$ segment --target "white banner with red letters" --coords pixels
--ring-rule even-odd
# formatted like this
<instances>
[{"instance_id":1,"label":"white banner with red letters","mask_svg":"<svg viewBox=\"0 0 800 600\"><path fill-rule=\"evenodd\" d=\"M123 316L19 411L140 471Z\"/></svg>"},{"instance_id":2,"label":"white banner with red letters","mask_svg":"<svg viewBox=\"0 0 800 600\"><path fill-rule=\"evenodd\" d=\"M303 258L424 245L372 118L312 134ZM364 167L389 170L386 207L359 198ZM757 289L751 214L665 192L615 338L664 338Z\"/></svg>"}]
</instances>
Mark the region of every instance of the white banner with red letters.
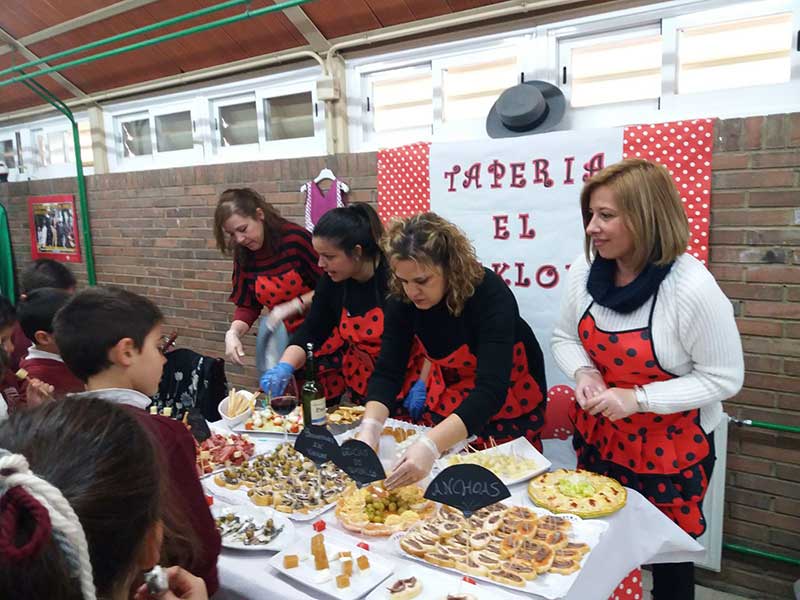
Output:
<instances>
[{"instance_id":1,"label":"white banner with red letters","mask_svg":"<svg viewBox=\"0 0 800 600\"><path fill-rule=\"evenodd\" d=\"M415 144L378 152L378 206L382 220L432 210L458 225L470 237L482 262L503 277L516 296L522 316L531 326L545 354L550 401L546 437L565 437L570 433L566 413L567 402L572 396L572 382L559 371L550 352L551 333L558 318L560 302L570 262L582 252L584 239L579 199L583 181L606 166L627 157L640 157L664 164L669 169L684 202L692 234L688 251L705 262L708 256L708 225L710 210L710 184L713 119L594 130L555 132L521 137L453 143Z\"/></svg>"}]
</instances>

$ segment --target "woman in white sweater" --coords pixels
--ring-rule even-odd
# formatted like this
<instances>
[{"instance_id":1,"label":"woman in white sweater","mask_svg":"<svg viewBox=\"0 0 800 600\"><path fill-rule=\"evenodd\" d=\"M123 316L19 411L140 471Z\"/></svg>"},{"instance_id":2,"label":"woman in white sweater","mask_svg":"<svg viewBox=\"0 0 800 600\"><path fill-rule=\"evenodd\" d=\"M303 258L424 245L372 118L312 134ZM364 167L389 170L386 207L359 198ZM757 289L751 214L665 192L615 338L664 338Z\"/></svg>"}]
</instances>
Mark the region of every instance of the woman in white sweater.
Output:
<instances>
[{"instance_id":1,"label":"woman in white sweater","mask_svg":"<svg viewBox=\"0 0 800 600\"><path fill-rule=\"evenodd\" d=\"M706 529L701 507L714 464L713 430L722 417L721 402L737 393L743 382L743 354L731 304L704 265L685 252L689 234L688 223L677 191L665 167L639 159L626 159L603 170L586 183L580 197L585 230L585 258L579 255L571 266L560 318L553 336L553 353L562 371L576 380L576 402L571 413L576 428L573 440L580 467L609 476L638 491L694 538ZM693 599L694 575L692 563L654 565L654 599Z\"/></svg>"}]
</instances>

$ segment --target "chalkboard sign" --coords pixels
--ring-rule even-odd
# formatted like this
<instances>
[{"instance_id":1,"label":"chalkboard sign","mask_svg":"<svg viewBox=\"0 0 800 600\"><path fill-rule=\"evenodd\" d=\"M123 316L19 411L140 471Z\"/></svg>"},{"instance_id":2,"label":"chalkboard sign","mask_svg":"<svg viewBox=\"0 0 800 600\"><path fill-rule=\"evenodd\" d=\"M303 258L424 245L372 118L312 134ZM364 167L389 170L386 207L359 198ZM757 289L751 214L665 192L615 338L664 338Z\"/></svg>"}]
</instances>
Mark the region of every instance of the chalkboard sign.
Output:
<instances>
[{"instance_id":1,"label":"chalkboard sign","mask_svg":"<svg viewBox=\"0 0 800 600\"><path fill-rule=\"evenodd\" d=\"M336 464L360 486L384 479L386 475L380 460L374 450L367 444L361 440L351 439L346 441L341 445L339 460Z\"/></svg>"},{"instance_id":2,"label":"chalkboard sign","mask_svg":"<svg viewBox=\"0 0 800 600\"><path fill-rule=\"evenodd\" d=\"M190 411L186 420L187 425L190 427L190 432L199 444L211 437L211 432L205 418L199 410L197 411Z\"/></svg>"},{"instance_id":3,"label":"chalkboard sign","mask_svg":"<svg viewBox=\"0 0 800 600\"><path fill-rule=\"evenodd\" d=\"M505 484L491 471L478 465L470 464L457 464L443 470L429 485L425 493L425 498L447 505L462 511L467 518L476 511L484 507L503 500L512 495Z\"/></svg>"},{"instance_id":4,"label":"chalkboard sign","mask_svg":"<svg viewBox=\"0 0 800 600\"><path fill-rule=\"evenodd\" d=\"M331 461L337 464L340 460L340 447L335 439L325 426L319 426L309 425L304 428L297 437L294 447L295 449L318 465Z\"/></svg>"}]
</instances>

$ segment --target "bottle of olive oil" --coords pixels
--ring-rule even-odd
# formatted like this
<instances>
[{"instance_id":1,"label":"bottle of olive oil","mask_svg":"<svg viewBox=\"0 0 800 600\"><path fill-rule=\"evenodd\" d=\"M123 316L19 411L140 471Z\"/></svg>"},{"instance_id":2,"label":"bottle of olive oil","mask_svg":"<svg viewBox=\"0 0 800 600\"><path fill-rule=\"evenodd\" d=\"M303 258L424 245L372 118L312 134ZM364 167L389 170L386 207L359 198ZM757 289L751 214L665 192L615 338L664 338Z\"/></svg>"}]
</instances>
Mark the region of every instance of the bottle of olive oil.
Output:
<instances>
[{"instance_id":1,"label":"bottle of olive oil","mask_svg":"<svg viewBox=\"0 0 800 600\"><path fill-rule=\"evenodd\" d=\"M316 372L313 351L313 343L308 343L306 349L307 354L306 361L306 375L304 383L301 390L301 397L302 401L304 426L313 425L317 426L326 424L326 401L320 385L316 382Z\"/></svg>"}]
</instances>

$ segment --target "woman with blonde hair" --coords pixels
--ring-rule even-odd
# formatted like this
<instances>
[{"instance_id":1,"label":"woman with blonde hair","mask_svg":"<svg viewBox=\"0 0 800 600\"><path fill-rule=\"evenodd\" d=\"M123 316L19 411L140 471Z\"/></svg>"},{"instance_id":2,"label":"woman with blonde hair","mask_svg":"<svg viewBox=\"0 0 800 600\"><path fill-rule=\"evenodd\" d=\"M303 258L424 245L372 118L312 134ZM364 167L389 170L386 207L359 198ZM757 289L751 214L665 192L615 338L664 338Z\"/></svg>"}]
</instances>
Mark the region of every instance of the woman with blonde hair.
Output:
<instances>
[{"instance_id":1,"label":"woman with blonde hair","mask_svg":"<svg viewBox=\"0 0 800 600\"><path fill-rule=\"evenodd\" d=\"M396 398L406 375L406 367L414 340L420 342L431 368L427 381L427 392L417 422L433 427L407 450L386 480L387 488L407 485L425 477L441 453L471 435L476 435L478 447L523 436L539 446L546 401L546 387L542 351L528 324L522 319L514 296L500 277L479 263L473 247L462 231L442 217L429 212L392 223L384 238L384 251L392 271L389 287L391 298L385 309L386 318L382 348L368 387L366 410L358 438L376 448L386 418L391 414L402 415L402 407Z\"/></svg>"},{"instance_id":2,"label":"woman with blonde hair","mask_svg":"<svg viewBox=\"0 0 800 600\"><path fill-rule=\"evenodd\" d=\"M563 372L576 380L576 403L572 408L575 431L573 440L579 467L610 476L640 492L693 538L706 530L701 507L714 464L713 431L722 417L721 402L737 393L743 382L743 355L732 307L708 270L686 251L689 233L687 218L670 175L663 166L637 159L628 159L604 169L586 182L580 197L585 231L585 256L573 260L560 316L552 341L553 354ZM654 565L654 599L694 598L693 563Z\"/></svg>"}]
</instances>

